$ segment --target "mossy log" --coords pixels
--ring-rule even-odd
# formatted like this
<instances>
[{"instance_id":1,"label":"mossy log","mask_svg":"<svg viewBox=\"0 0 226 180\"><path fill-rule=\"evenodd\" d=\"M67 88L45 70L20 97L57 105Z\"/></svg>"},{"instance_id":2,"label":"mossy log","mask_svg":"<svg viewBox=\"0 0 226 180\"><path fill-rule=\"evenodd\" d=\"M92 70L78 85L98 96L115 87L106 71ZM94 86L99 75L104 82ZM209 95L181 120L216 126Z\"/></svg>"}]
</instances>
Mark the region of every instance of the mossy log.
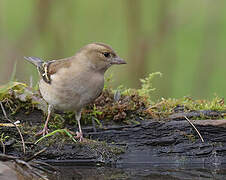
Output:
<instances>
[{"instance_id":1,"label":"mossy log","mask_svg":"<svg viewBox=\"0 0 226 180\"><path fill-rule=\"evenodd\" d=\"M151 163L194 163L217 163L219 164L226 163L226 119L216 120L192 120L193 123L199 131L205 141L202 143L196 132L187 121L181 118L177 119L150 119L140 120L139 123L131 125L110 125L95 129L91 126L87 126L83 128L86 141L82 143L75 143L69 138L61 134L49 137L37 144L31 141L34 138L32 130L37 130L40 126L40 122L33 117L39 118L43 115L41 111L35 111L34 114L25 115L17 114L14 119L23 119L23 122L34 121L28 123L22 129L25 140L26 148L26 154L24 155L21 148L21 143L15 127L1 127L1 131L10 136L5 142L6 150L6 154L27 158L46 147L48 148L36 157L37 159L53 163L66 163L89 164L98 164L103 163L118 164Z\"/></svg>"},{"instance_id":2,"label":"mossy log","mask_svg":"<svg viewBox=\"0 0 226 180\"><path fill-rule=\"evenodd\" d=\"M187 97L180 99L163 99L159 102L153 104L147 96L140 96L137 90L129 90L114 94L112 90L105 89L100 97L96 99L94 103L89 105L84 109L82 115L83 131L86 139L82 143L74 141L73 136L70 132L76 132L76 126L73 113L56 113L51 119L49 123L49 128L53 135L40 139L34 135L42 128L45 117L46 104L37 92L24 84L18 83L11 83L5 88L1 88L0 96L1 104L1 109L5 108L5 113L0 112L0 132L1 137L0 150L3 153L21 158L25 160L30 159L35 155L35 159L42 160L47 162L58 163L97 164L127 164L148 163L152 164L157 163L209 163L220 164L225 163L226 151L225 140L226 132L225 125L226 107L222 98L215 97L212 101L204 100L197 100ZM13 126L8 126L7 117L12 122L21 121L18 125L21 133ZM188 121L188 119L197 119L192 121L204 139L203 143L200 137ZM22 141L21 134L24 136ZM25 143L25 147L21 144Z\"/></svg>"}]
</instances>

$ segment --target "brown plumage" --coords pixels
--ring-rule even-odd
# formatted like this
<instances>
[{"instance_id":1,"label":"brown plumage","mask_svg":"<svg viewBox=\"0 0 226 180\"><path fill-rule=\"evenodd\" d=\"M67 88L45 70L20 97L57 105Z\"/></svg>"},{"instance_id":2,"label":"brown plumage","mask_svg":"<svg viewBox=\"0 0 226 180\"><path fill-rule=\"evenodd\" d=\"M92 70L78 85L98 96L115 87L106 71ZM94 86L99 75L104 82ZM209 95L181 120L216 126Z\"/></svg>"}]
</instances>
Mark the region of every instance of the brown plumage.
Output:
<instances>
[{"instance_id":1,"label":"brown plumage","mask_svg":"<svg viewBox=\"0 0 226 180\"><path fill-rule=\"evenodd\" d=\"M48 74L51 75L56 73L59 69L64 68L69 68L71 64L72 58L65 58L65 59L53 61L55 63L50 63L48 69Z\"/></svg>"},{"instance_id":2,"label":"brown plumage","mask_svg":"<svg viewBox=\"0 0 226 180\"><path fill-rule=\"evenodd\" d=\"M25 57L28 61L36 65L41 77L39 84L39 88L42 96L49 105L48 108L48 115L42 134L45 135L48 131L47 126L50 115L53 108L61 110L68 110L75 111L77 123L79 127L79 131L76 136L82 140L82 131L80 123L81 113L81 109L87 104L91 102L97 98L101 93L104 86L104 73L111 65L116 64L125 64L126 62L118 56L114 50L109 46L105 44L101 43L92 43L87 45L82 48L73 56L68 58L46 62L42 61L41 59L32 57Z\"/></svg>"}]
</instances>

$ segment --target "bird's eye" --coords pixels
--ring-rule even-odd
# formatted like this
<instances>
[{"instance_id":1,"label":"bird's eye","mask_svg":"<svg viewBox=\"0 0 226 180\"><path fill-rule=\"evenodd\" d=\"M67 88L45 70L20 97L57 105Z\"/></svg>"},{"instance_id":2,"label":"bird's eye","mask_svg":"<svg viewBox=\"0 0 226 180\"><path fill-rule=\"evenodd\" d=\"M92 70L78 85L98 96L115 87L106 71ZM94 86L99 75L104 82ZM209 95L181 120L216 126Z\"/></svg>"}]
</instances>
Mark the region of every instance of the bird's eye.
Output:
<instances>
[{"instance_id":1,"label":"bird's eye","mask_svg":"<svg viewBox=\"0 0 226 180\"><path fill-rule=\"evenodd\" d=\"M108 52L104 52L103 55L108 58L109 56L110 58L110 53Z\"/></svg>"}]
</instances>

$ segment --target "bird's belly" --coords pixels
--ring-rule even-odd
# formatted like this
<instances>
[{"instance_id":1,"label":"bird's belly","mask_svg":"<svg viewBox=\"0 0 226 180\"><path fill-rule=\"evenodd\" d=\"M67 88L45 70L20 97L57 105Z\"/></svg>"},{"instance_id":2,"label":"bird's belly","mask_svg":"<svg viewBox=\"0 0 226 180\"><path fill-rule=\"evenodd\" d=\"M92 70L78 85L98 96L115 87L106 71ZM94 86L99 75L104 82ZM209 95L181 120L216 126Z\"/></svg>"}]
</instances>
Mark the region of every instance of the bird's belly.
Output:
<instances>
[{"instance_id":1,"label":"bird's belly","mask_svg":"<svg viewBox=\"0 0 226 180\"><path fill-rule=\"evenodd\" d=\"M46 102L54 106L55 109L62 110L66 110L70 111L79 110L87 104L91 102L96 99L101 92L104 84L103 81L98 82L94 83L87 82L82 84L77 81L75 82L72 81L67 83L66 81L62 81L62 83L54 83L54 81L50 84L45 83L42 79L39 86L42 97L44 98Z\"/></svg>"}]
</instances>

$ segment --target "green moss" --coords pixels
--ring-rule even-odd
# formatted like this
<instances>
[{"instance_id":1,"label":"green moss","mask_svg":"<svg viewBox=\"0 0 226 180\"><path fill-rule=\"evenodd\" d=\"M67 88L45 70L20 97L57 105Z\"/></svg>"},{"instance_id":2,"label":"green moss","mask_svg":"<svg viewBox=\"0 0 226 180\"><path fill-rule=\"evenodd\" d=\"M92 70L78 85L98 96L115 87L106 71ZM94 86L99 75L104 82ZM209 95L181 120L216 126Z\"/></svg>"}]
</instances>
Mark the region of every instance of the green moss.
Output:
<instances>
[{"instance_id":1,"label":"green moss","mask_svg":"<svg viewBox=\"0 0 226 180\"><path fill-rule=\"evenodd\" d=\"M64 146L64 144L73 144L78 148L82 149L83 148L87 148L101 155L103 159L108 160L106 159L117 158L117 154L118 155L126 151L125 150L125 149L121 147L116 146L113 144L109 144L103 141L102 142L88 139L84 139L84 142L82 142L78 143L74 138L70 131L66 129L58 129L54 131L51 132L43 137L39 138L34 135L35 133L33 132L37 132L38 126L32 126L32 128L27 125L26 125L22 127L22 132L25 136L29 135L29 136L26 141L29 142L35 142L36 148L41 147L53 147L60 148ZM13 147L18 147L22 145L20 143L16 143ZM29 133L32 132L34 133Z\"/></svg>"},{"instance_id":2,"label":"green moss","mask_svg":"<svg viewBox=\"0 0 226 180\"><path fill-rule=\"evenodd\" d=\"M82 118L84 122L85 120L83 119L90 119L93 117L99 121L99 122L106 123L114 122L115 123L124 123L128 121L128 119L133 119L134 116L140 116L143 112L146 106L143 97L139 96L137 92L134 91L134 93L129 95L124 95L122 94L119 100L115 102L113 91L111 90L104 90L102 94L99 98L95 100L94 104L91 104L86 107L82 113L83 117Z\"/></svg>"},{"instance_id":3,"label":"green moss","mask_svg":"<svg viewBox=\"0 0 226 180\"><path fill-rule=\"evenodd\" d=\"M53 120L52 118L49 123L50 124L48 124L50 129L62 129L64 126L65 119L62 115L58 114L54 114Z\"/></svg>"},{"instance_id":4,"label":"green moss","mask_svg":"<svg viewBox=\"0 0 226 180\"><path fill-rule=\"evenodd\" d=\"M148 113L152 115L159 114L161 118L162 117L167 117L172 114L176 112L178 107L181 107L182 110L180 110L184 112L199 111L207 110L218 111L226 111L226 106L223 99L217 96L216 95L213 99L209 100L204 100L194 99L190 97L185 97L178 99L171 99L173 98L165 99L163 98L159 101L154 104L151 105L147 110ZM205 115L202 116L202 114L201 114L201 118L205 118Z\"/></svg>"},{"instance_id":5,"label":"green moss","mask_svg":"<svg viewBox=\"0 0 226 180\"><path fill-rule=\"evenodd\" d=\"M189 141L194 142L196 141L196 139L194 135L192 134L185 134L183 135L189 139Z\"/></svg>"},{"instance_id":6,"label":"green moss","mask_svg":"<svg viewBox=\"0 0 226 180\"><path fill-rule=\"evenodd\" d=\"M111 180L122 179L129 179L130 176L125 172L124 171L120 172L122 171L118 172L114 172L116 173L112 174L108 177L106 177L107 180Z\"/></svg>"},{"instance_id":7,"label":"green moss","mask_svg":"<svg viewBox=\"0 0 226 180\"><path fill-rule=\"evenodd\" d=\"M98 141L91 140L87 140L83 145L89 146L90 148L95 150L100 153L101 153L101 154L104 159L108 159L114 156L121 154L125 152L125 149L121 147L113 146L111 144L111 146L107 143L103 141L102 142Z\"/></svg>"}]
</instances>

